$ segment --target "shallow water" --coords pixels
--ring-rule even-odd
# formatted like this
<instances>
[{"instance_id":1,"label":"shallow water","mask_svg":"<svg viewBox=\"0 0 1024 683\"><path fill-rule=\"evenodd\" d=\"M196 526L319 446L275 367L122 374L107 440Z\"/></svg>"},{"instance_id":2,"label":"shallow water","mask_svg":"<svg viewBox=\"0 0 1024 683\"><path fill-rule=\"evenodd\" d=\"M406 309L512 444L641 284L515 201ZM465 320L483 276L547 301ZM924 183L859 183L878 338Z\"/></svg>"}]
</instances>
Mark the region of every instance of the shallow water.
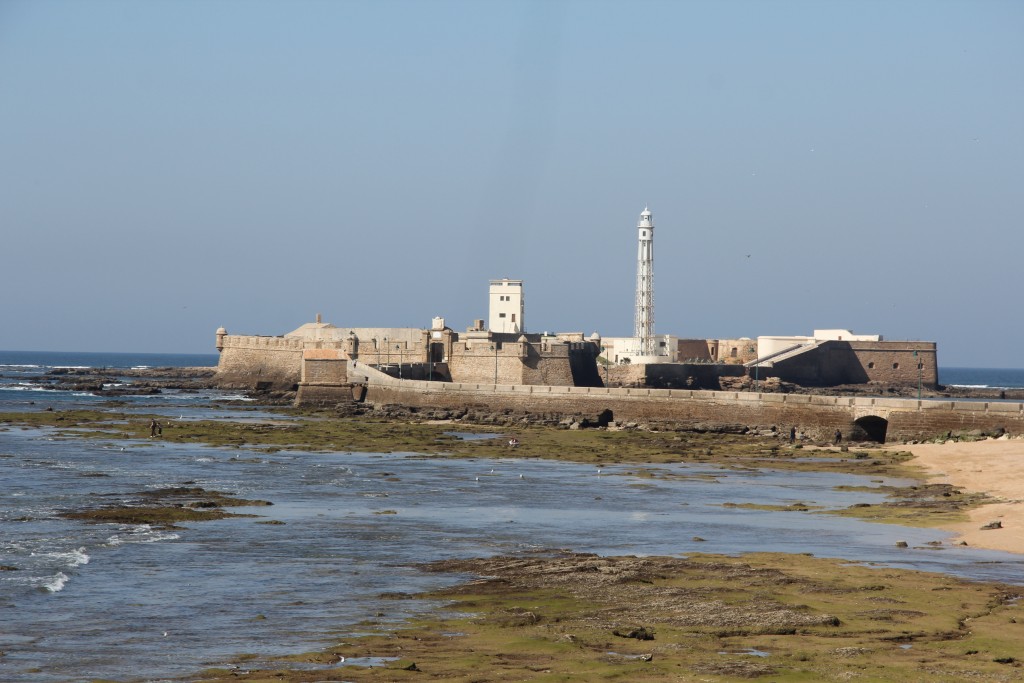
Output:
<instances>
[{"instance_id":1,"label":"shallow water","mask_svg":"<svg viewBox=\"0 0 1024 683\"><path fill-rule=\"evenodd\" d=\"M836 485L879 486L863 477L822 473L728 471L705 465L660 465L654 478L631 476L637 466L595 467L549 461L497 459L453 460L410 454L260 452L150 441L106 442L54 438L49 430L13 429L0 434L0 563L19 570L0 572L0 646L4 681L63 681L99 677L122 680L184 675L244 652L266 654L315 649L327 639L389 627L424 604L414 601L379 600L380 592L419 592L459 578L420 573L409 566L416 562L558 547L607 554L739 553L749 551L802 552L987 579L1022 582L1024 563L1016 556L957 547L940 550L913 548L945 537L941 532L871 524L834 516L721 507L725 503L805 504L832 507L882 500L881 494L833 490ZM199 523L171 532L136 525L90 524L58 518L58 512L129 500L139 491L185 483L272 501L274 506L235 510L262 516ZM896 540L907 540L912 549L894 548Z\"/></svg>"}]
</instances>

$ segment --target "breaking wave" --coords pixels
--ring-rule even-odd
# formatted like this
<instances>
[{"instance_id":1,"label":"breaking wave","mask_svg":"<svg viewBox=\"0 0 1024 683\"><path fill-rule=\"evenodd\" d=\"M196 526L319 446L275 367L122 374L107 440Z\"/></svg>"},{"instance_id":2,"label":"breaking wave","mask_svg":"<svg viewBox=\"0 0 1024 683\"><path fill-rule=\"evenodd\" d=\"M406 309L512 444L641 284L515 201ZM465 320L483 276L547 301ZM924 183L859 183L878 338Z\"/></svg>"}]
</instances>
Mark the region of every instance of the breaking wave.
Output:
<instances>
[{"instance_id":1,"label":"breaking wave","mask_svg":"<svg viewBox=\"0 0 1024 683\"><path fill-rule=\"evenodd\" d=\"M77 549L65 552L30 553L33 557L47 557L61 560L65 562L67 567L76 567L81 565L88 564L91 558L87 553L85 547L81 547Z\"/></svg>"},{"instance_id":2,"label":"breaking wave","mask_svg":"<svg viewBox=\"0 0 1024 683\"><path fill-rule=\"evenodd\" d=\"M129 543L139 544L173 540L180 538L179 534L154 529L149 525L144 524L142 525L122 527L121 532L109 537L106 542L107 546L114 547Z\"/></svg>"},{"instance_id":3,"label":"breaking wave","mask_svg":"<svg viewBox=\"0 0 1024 683\"><path fill-rule=\"evenodd\" d=\"M41 588L51 593L61 592L69 579L67 575L62 572L58 572L55 576L46 581L41 584Z\"/></svg>"}]
</instances>

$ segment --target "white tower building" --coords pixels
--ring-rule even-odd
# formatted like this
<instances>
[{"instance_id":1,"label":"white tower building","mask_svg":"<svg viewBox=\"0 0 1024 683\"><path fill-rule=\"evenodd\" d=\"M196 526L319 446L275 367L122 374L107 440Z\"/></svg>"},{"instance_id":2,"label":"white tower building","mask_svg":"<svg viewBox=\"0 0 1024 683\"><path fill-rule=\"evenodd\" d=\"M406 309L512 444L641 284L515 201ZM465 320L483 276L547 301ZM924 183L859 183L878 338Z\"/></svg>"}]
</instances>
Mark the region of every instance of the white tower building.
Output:
<instances>
[{"instance_id":1,"label":"white tower building","mask_svg":"<svg viewBox=\"0 0 1024 683\"><path fill-rule=\"evenodd\" d=\"M525 333L524 316L523 280L517 280L503 279L490 281L489 294L489 321L488 329L493 332L504 333Z\"/></svg>"},{"instance_id":2,"label":"white tower building","mask_svg":"<svg viewBox=\"0 0 1024 683\"><path fill-rule=\"evenodd\" d=\"M651 356L655 354L654 321L653 249L654 227L651 212L645 206L638 223L638 255L634 336L637 340L640 356Z\"/></svg>"}]
</instances>

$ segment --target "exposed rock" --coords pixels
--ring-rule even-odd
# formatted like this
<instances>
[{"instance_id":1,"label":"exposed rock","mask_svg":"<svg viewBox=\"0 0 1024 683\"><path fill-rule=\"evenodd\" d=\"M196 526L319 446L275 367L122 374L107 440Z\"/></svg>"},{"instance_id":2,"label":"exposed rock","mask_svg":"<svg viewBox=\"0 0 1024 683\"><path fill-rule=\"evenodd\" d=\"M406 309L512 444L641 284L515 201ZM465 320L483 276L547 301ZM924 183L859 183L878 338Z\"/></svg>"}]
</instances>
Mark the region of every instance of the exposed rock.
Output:
<instances>
[{"instance_id":1,"label":"exposed rock","mask_svg":"<svg viewBox=\"0 0 1024 683\"><path fill-rule=\"evenodd\" d=\"M653 631L648 630L646 627L641 626L627 631L621 631L617 629L612 631L613 635L624 638L632 638L643 641L654 640L654 636Z\"/></svg>"}]
</instances>

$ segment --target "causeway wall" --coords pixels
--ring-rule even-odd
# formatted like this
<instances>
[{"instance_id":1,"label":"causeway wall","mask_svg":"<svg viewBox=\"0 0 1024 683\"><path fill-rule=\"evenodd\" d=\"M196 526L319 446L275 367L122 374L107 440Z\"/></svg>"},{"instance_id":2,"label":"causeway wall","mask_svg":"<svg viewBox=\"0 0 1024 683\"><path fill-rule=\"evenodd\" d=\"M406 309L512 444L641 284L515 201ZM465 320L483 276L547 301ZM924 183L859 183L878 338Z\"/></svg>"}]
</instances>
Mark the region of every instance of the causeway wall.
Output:
<instances>
[{"instance_id":1,"label":"causeway wall","mask_svg":"<svg viewBox=\"0 0 1024 683\"><path fill-rule=\"evenodd\" d=\"M465 409L513 415L542 414L593 419L610 410L610 419L620 422L635 422L669 428L710 429L774 426L785 433L793 426L813 440L830 440L838 428L846 440L918 441L977 430L988 434L1003 431L1014 436L1024 435L1024 403L822 396L817 395L669 389L505 385L450 383L399 380L388 377L367 377L365 400L375 404L394 404L424 409ZM352 385L338 388L337 400L350 400ZM364 378L352 376L356 384Z\"/></svg>"}]
</instances>

